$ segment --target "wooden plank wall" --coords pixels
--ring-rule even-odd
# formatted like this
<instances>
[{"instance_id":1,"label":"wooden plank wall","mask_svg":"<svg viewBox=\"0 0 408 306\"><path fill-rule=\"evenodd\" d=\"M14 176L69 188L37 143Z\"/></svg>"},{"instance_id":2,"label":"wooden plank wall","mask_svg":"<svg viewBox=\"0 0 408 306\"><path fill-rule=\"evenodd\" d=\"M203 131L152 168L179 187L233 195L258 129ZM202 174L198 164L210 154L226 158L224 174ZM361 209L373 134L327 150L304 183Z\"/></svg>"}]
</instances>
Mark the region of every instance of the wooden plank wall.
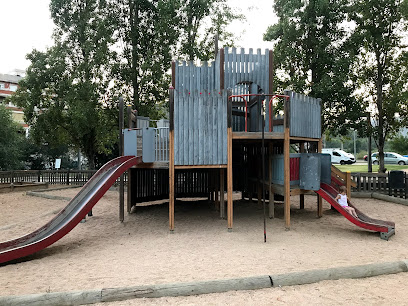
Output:
<instances>
[{"instance_id":1,"label":"wooden plank wall","mask_svg":"<svg viewBox=\"0 0 408 306\"><path fill-rule=\"evenodd\" d=\"M175 91L174 114L174 151L175 165L218 165L227 163L227 91L222 91L201 92L197 91L191 92L179 91Z\"/></svg>"},{"instance_id":2,"label":"wooden plank wall","mask_svg":"<svg viewBox=\"0 0 408 306\"><path fill-rule=\"evenodd\" d=\"M188 63L184 61L175 63L175 90L182 92L206 91L219 90L220 88L220 67L219 60L220 62L219 55L215 62L203 62L201 66L196 66L192 61L188 62Z\"/></svg>"},{"instance_id":3,"label":"wooden plank wall","mask_svg":"<svg viewBox=\"0 0 408 306\"><path fill-rule=\"evenodd\" d=\"M290 96L290 136L294 137L321 138L321 100L293 92L294 91L285 91L285 94Z\"/></svg>"},{"instance_id":4,"label":"wooden plank wall","mask_svg":"<svg viewBox=\"0 0 408 306\"><path fill-rule=\"evenodd\" d=\"M251 82L259 86L265 94L269 93L269 50L265 48L265 52L263 55L260 48L258 49L255 55L252 48L249 49L249 53L245 54L245 49L241 48L239 54L236 48L231 48L225 47L225 88L230 88L234 91L235 86L244 82ZM269 124L268 108L266 108L265 132ZM269 99L265 102L268 103Z\"/></svg>"}]
</instances>

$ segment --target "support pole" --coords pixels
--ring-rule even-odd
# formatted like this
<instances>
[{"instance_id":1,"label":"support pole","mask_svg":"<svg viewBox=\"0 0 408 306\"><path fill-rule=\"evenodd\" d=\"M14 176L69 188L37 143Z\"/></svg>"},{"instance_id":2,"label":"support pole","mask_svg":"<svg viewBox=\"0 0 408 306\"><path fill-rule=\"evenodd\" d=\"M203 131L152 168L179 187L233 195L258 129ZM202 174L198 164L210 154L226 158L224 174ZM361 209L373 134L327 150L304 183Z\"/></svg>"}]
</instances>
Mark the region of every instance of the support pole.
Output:
<instances>
[{"instance_id":1,"label":"support pole","mask_svg":"<svg viewBox=\"0 0 408 306\"><path fill-rule=\"evenodd\" d=\"M301 194L300 197L300 209L304 209L304 194ZM300 145L300 153L305 153L305 147L304 142L301 142Z\"/></svg>"},{"instance_id":2,"label":"support pole","mask_svg":"<svg viewBox=\"0 0 408 306\"><path fill-rule=\"evenodd\" d=\"M269 178L268 182L269 194L269 218L274 218L274 194L272 190L272 159L273 149L273 145L271 142L269 145L269 156L268 160L269 160L268 164Z\"/></svg>"},{"instance_id":3,"label":"support pole","mask_svg":"<svg viewBox=\"0 0 408 306\"><path fill-rule=\"evenodd\" d=\"M175 62L173 61L171 66L172 72L172 85L169 91L169 227L170 233L174 233L174 216L175 194L175 176L174 159L175 161L174 152L174 105L175 71Z\"/></svg>"},{"instance_id":4,"label":"support pole","mask_svg":"<svg viewBox=\"0 0 408 306\"><path fill-rule=\"evenodd\" d=\"M318 218L321 218L323 214L322 199L322 198L319 194L317 197L318 210L317 208L318 214ZM317 153L321 153L322 151L322 139L321 137L317 144Z\"/></svg>"},{"instance_id":5,"label":"support pole","mask_svg":"<svg viewBox=\"0 0 408 306\"><path fill-rule=\"evenodd\" d=\"M290 121L290 100L285 100L284 109L284 209L285 227L288 231L290 228Z\"/></svg>"},{"instance_id":6,"label":"support pole","mask_svg":"<svg viewBox=\"0 0 408 306\"><path fill-rule=\"evenodd\" d=\"M221 168L220 171L220 218L225 219L226 217L226 209L224 195L224 188L225 190L224 182L225 178L224 177L225 170Z\"/></svg>"},{"instance_id":7,"label":"support pole","mask_svg":"<svg viewBox=\"0 0 408 306\"><path fill-rule=\"evenodd\" d=\"M124 154L124 138L122 130L124 129L124 106L123 97L119 97L119 131L120 135L119 148L119 153L122 157ZM119 218L120 222L124 222L124 175L123 173L120 177L119 190Z\"/></svg>"},{"instance_id":8,"label":"support pole","mask_svg":"<svg viewBox=\"0 0 408 306\"><path fill-rule=\"evenodd\" d=\"M169 229L171 233L174 231L174 216L175 194L175 185L174 183L175 179L174 156L174 88L172 87L169 91L169 98L170 96L169 102L170 106L169 117L169 125L170 123L169 132ZM172 69L174 66L174 61L172 64ZM174 69L173 72L174 75Z\"/></svg>"},{"instance_id":9,"label":"support pole","mask_svg":"<svg viewBox=\"0 0 408 306\"><path fill-rule=\"evenodd\" d=\"M227 202L227 208L228 230L232 232L233 222L233 200L232 198L233 194L233 176L232 178L233 173L232 168L232 101L229 100L228 97L232 95L232 90L228 89L227 99Z\"/></svg>"}]
</instances>

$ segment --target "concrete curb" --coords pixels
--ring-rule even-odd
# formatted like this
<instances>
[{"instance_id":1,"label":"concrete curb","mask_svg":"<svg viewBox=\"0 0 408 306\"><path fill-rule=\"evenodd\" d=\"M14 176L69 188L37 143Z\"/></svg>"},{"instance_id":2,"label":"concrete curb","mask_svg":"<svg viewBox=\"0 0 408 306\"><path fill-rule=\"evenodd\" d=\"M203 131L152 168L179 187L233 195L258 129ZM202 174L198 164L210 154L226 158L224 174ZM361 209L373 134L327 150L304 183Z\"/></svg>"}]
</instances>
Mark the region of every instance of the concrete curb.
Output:
<instances>
[{"instance_id":1,"label":"concrete curb","mask_svg":"<svg viewBox=\"0 0 408 306\"><path fill-rule=\"evenodd\" d=\"M44 198L56 200L64 200L68 201L72 199L69 197L55 196L46 194L42 194L45 192L61 190L78 188L82 188L82 186L68 186L66 187L55 188L49 189L41 189L34 191L27 191L26 194L27 195Z\"/></svg>"},{"instance_id":2,"label":"concrete curb","mask_svg":"<svg viewBox=\"0 0 408 306\"><path fill-rule=\"evenodd\" d=\"M375 192L372 193L368 192L352 192L351 197L352 198L373 198L385 201L403 205L408 206L408 199L404 199L391 196Z\"/></svg>"},{"instance_id":3,"label":"concrete curb","mask_svg":"<svg viewBox=\"0 0 408 306\"><path fill-rule=\"evenodd\" d=\"M225 292L229 291L262 289L275 287L299 285L313 283L325 280L332 280L362 278L404 272L408 272L408 260L400 260L402 261L378 263L363 265L333 268L283 274L222 280L206 281L190 283L183 283L115 288L107 288L81 291L61 292L38 294L19 296L6 296L0 297L0 305L70 305L90 304L95 303L116 301L139 298L156 298L170 296L184 296Z\"/></svg>"}]
</instances>

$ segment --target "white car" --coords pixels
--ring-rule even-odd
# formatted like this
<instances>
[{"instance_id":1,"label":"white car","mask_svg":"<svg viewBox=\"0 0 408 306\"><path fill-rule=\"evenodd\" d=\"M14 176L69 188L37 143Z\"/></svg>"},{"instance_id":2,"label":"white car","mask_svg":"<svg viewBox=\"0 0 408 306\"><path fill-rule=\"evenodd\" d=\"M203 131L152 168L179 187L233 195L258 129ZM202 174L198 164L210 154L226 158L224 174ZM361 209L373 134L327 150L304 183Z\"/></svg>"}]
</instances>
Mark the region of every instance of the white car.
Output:
<instances>
[{"instance_id":1,"label":"white car","mask_svg":"<svg viewBox=\"0 0 408 306\"><path fill-rule=\"evenodd\" d=\"M384 164L393 164L404 165L408 165L408 158L401 155L397 153L393 152L384 152ZM378 156L378 152L372 154L372 162L374 165L378 165L379 163Z\"/></svg>"},{"instance_id":2,"label":"white car","mask_svg":"<svg viewBox=\"0 0 408 306\"><path fill-rule=\"evenodd\" d=\"M322 149L322 153L329 154L331 155L331 162L334 163L338 163L342 165L345 164L352 164L356 162L356 160L353 154L348 153L340 149L325 148L327 149Z\"/></svg>"}]
</instances>

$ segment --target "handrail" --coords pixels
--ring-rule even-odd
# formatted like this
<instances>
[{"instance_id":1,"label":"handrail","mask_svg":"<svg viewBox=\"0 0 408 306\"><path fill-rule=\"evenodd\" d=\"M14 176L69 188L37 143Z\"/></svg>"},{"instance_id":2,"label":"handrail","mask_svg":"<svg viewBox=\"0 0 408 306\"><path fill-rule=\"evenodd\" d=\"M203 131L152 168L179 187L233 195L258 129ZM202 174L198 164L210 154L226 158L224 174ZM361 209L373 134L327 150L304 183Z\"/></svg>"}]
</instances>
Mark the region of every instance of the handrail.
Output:
<instances>
[{"instance_id":1,"label":"handrail","mask_svg":"<svg viewBox=\"0 0 408 306\"><path fill-rule=\"evenodd\" d=\"M333 173L340 178L347 184L346 179L347 181L347 173L343 172L333 165L331 165L331 169L332 173ZM350 180L350 184L352 187L356 187L357 185L353 180L349 179Z\"/></svg>"},{"instance_id":2,"label":"handrail","mask_svg":"<svg viewBox=\"0 0 408 306\"><path fill-rule=\"evenodd\" d=\"M271 113L271 104L273 99L277 97L285 97L288 101L289 97L289 96L284 95L268 94L243 94L241 95L232 95L228 97L228 100L231 100L231 98L237 98L235 97L241 98L244 100L245 104L245 132L247 132L247 112L248 114L247 100L243 97L260 96L271 96L271 98L269 102L269 132L271 132L271 120L272 122Z\"/></svg>"}]
</instances>

